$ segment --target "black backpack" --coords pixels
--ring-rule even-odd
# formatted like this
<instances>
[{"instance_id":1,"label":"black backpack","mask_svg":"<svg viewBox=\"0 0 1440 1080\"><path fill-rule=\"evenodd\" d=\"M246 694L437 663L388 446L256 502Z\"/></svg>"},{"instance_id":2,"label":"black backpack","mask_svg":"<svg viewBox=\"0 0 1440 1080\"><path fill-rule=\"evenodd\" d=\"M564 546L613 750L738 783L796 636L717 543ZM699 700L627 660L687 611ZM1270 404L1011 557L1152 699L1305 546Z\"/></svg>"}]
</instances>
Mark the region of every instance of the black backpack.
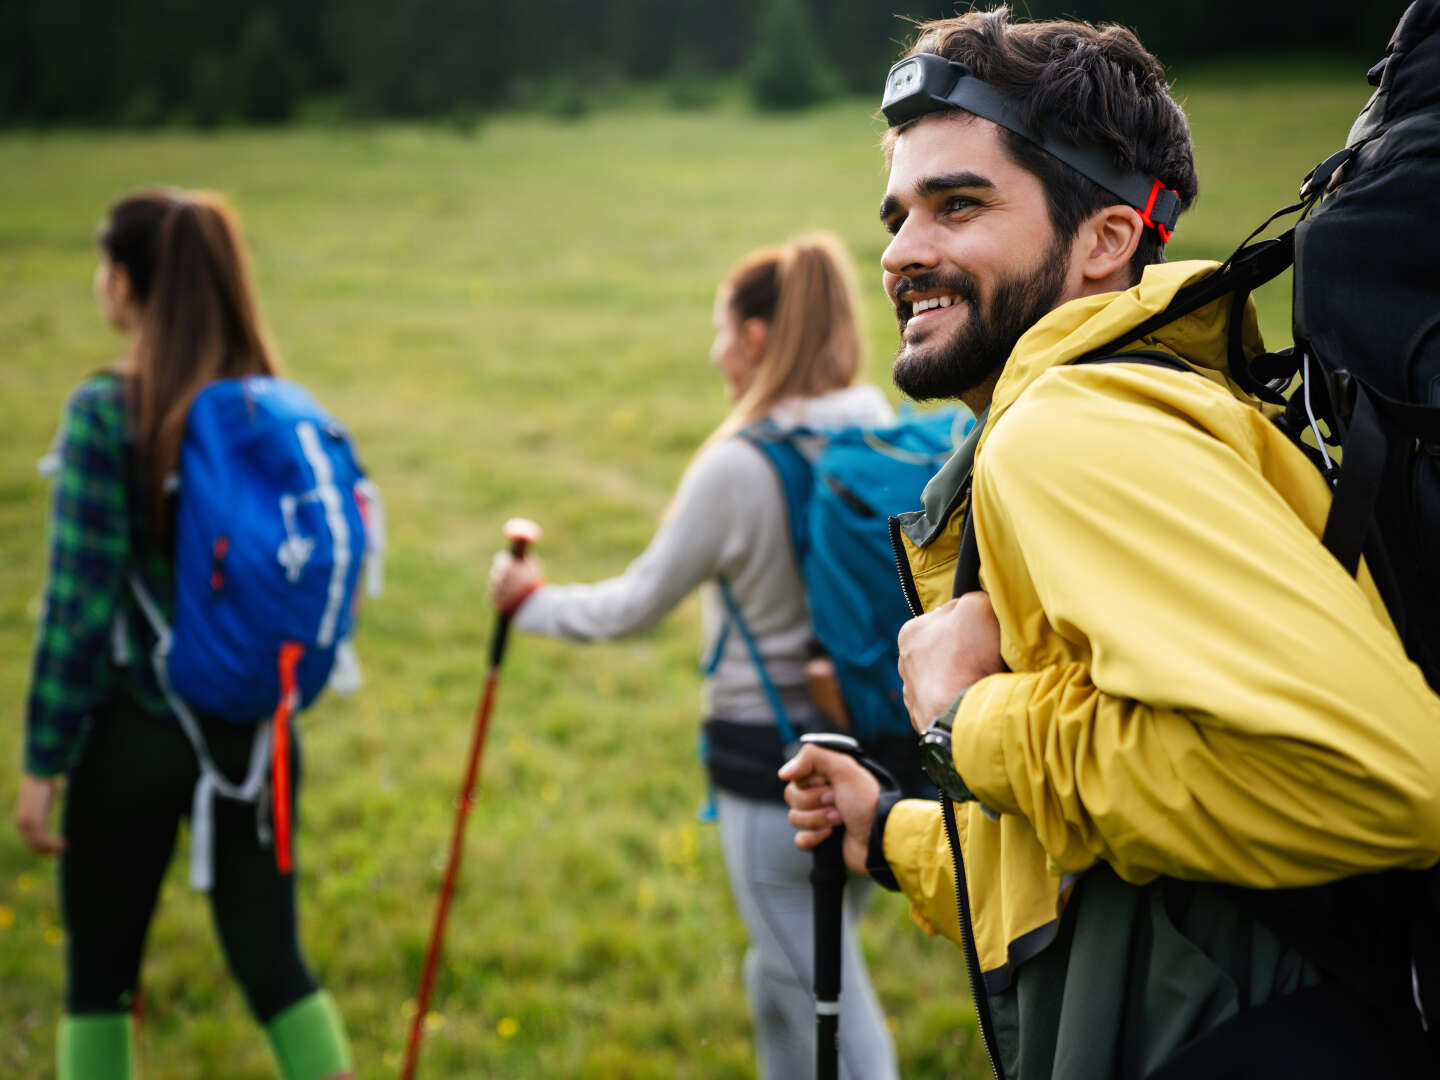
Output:
<instances>
[{"instance_id":1,"label":"black backpack","mask_svg":"<svg viewBox=\"0 0 1440 1080\"><path fill-rule=\"evenodd\" d=\"M1440 188L1440 0L1415 0L1401 16L1385 57L1368 72L1376 91L1357 119L1345 146L1312 170L1301 185L1299 201L1272 214L1215 273L1181 290L1166 311L1074 362L1130 360L1185 367L1160 353L1115 353L1168 323L1230 294L1233 305L1228 359L1231 375L1247 392L1284 408L1278 423L1321 469L1335 490L1322 541L1353 575L1363 557L1412 658L1440 693L1440 220L1434 203ZM1301 890L1236 890L1238 901L1361 999L1415 1008L1440 1061L1440 866L1424 872L1390 871ZM1246 357L1241 342L1242 310L1252 291L1293 265L1293 345L1274 353ZM1277 238L1256 240L1274 220L1298 212L1298 223ZM979 565L969 534L960 561Z\"/></svg>"},{"instance_id":2,"label":"black backpack","mask_svg":"<svg viewBox=\"0 0 1440 1080\"><path fill-rule=\"evenodd\" d=\"M1335 491L1322 542L1353 575L1363 555L1412 659L1440 693L1440 232L1434 198L1440 190L1440 0L1415 0L1401 17L1385 57L1368 72L1376 91L1356 120L1346 146L1315 167L1301 184L1299 201L1276 212L1215 273L1181 290L1164 312L1074 362L1117 360L1115 353L1159 328L1229 294L1233 306L1229 362L1231 375L1249 393L1285 408L1280 424L1325 474ZM1294 266L1293 345L1274 353L1246 357L1242 347L1240 313L1253 290ZM1277 238L1255 241L1274 220L1298 212L1298 223Z\"/></svg>"},{"instance_id":3,"label":"black backpack","mask_svg":"<svg viewBox=\"0 0 1440 1080\"><path fill-rule=\"evenodd\" d=\"M1324 535L1325 544L1353 574L1363 553L1412 658L1422 667L1432 687L1440 691L1440 228L1436 227L1435 193L1440 190L1440 0L1415 0L1401 18L1384 59L1369 72L1376 91L1352 128L1347 147L1315 170L1301 199L1320 201L1294 228L1294 361L1303 381L1286 414L1292 434L1325 421L1343 441L1338 473L1326 452L1315 451L1334 479L1336 493ZM1313 411L1315 420L1305 413L1306 391Z\"/></svg>"}]
</instances>

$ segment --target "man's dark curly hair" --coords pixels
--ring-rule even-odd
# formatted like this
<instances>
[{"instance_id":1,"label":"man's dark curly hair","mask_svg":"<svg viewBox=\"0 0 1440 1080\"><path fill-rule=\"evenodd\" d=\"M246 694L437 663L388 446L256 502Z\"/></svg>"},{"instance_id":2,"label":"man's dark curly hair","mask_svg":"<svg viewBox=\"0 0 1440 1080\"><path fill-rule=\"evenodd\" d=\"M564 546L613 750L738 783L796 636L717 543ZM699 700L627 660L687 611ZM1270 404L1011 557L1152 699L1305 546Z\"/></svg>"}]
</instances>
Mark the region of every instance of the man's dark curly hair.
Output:
<instances>
[{"instance_id":1,"label":"man's dark curly hair","mask_svg":"<svg viewBox=\"0 0 1440 1080\"><path fill-rule=\"evenodd\" d=\"M919 24L917 38L905 55L930 52L967 65L978 77L1020 104L1029 125L1081 144L1097 145L1110 151L1117 166L1155 177L1178 193L1183 210L1189 207L1199 192L1187 119L1170 93L1162 65L1127 28L1114 25L1095 26L1077 21L1011 22L1007 6L987 11L974 10L958 16ZM1095 211L1116 203L1118 198L1018 134L1002 128L1005 145L1015 161L1038 178L1046 192L1051 222L1062 241L1075 237L1081 223ZM1164 261L1164 246L1154 229L1146 230L1131 261L1132 280L1138 282L1145 265ZM888 159L896 138L909 124L888 131L884 142Z\"/></svg>"}]
</instances>

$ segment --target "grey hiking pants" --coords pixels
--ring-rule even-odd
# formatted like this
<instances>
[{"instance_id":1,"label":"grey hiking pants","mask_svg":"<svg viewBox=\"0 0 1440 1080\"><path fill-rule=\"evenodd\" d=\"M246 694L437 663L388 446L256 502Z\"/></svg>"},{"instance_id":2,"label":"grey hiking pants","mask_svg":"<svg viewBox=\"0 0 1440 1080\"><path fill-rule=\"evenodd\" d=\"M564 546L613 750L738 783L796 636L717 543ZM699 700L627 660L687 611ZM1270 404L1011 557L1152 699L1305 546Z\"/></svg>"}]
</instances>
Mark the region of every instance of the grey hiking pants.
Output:
<instances>
[{"instance_id":1,"label":"grey hiking pants","mask_svg":"<svg viewBox=\"0 0 1440 1080\"><path fill-rule=\"evenodd\" d=\"M723 851L730 883L751 942L743 965L756 1046L759 1080L794 1080L815 1075L815 1010L813 992L813 907L810 881L811 855L796 848L785 805L744 798L719 789L716 793ZM844 1080L898 1080L893 1042L882 1011L869 980L855 924L874 887L868 879L851 877L846 886L839 1035L840 1077Z\"/></svg>"}]
</instances>

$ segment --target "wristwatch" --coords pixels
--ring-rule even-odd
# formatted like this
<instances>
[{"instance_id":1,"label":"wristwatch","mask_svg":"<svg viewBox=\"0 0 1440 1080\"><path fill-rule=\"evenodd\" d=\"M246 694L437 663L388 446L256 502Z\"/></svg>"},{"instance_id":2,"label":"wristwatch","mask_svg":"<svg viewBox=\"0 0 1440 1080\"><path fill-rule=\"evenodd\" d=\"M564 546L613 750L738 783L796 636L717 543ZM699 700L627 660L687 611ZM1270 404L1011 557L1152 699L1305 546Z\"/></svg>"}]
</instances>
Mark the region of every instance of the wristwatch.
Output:
<instances>
[{"instance_id":1,"label":"wristwatch","mask_svg":"<svg viewBox=\"0 0 1440 1080\"><path fill-rule=\"evenodd\" d=\"M952 731L953 723L966 692L962 690L940 715L935 718L920 737L919 746L920 761L924 771L932 783L955 803L971 802L975 797L954 767L952 748Z\"/></svg>"}]
</instances>

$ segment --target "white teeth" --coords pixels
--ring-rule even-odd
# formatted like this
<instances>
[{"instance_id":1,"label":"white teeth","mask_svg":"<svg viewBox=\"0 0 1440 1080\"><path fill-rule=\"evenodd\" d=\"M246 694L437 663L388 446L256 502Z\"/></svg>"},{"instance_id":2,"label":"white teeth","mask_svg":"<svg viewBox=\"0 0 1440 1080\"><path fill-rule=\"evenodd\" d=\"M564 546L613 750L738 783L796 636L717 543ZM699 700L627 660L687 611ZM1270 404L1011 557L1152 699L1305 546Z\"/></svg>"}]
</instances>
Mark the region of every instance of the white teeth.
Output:
<instances>
[{"instance_id":1,"label":"white teeth","mask_svg":"<svg viewBox=\"0 0 1440 1080\"><path fill-rule=\"evenodd\" d=\"M948 308L958 301L950 295L946 295L918 301L913 304L912 315L917 315L929 310L940 308Z\"/></svg>"}]
</instances>

